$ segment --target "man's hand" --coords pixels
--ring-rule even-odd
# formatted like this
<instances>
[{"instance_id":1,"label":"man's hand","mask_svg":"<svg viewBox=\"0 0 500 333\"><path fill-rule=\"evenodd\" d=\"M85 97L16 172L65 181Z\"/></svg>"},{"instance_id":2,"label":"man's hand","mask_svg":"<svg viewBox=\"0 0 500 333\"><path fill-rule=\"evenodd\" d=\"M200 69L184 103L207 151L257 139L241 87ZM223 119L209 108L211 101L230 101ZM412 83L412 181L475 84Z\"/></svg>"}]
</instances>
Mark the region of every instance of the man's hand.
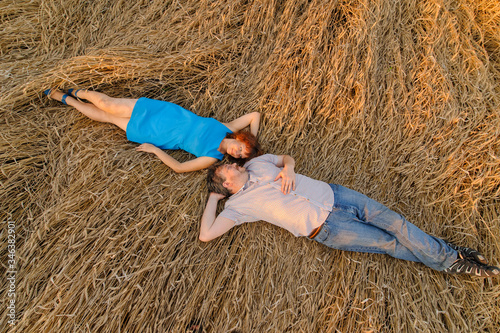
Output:
<instances>
[{"instance_id":1,"label":"man's hand","mask_svg":"<svg viewBox=\"0 0 500 333\"><path fill-rule=\"evenodd\" d=\"M275 181L279 180L280 178L282 179L282 183L281 188L282 193L286 194L290 193L291 190L295 190L295 173L293 167L291 167L285 166L275 179Z\"/></svg>"},{"instance_id":2,"label":"man's hand","mask_svg":"<svg viewBox=\"0 0 500 333\"><path fill-rule=\"evenodd\" d=\"M218 201L224 199L225 197L224 195L213 192L210 193L210 198L212 198Z\"/></svg>"}]
</instances>

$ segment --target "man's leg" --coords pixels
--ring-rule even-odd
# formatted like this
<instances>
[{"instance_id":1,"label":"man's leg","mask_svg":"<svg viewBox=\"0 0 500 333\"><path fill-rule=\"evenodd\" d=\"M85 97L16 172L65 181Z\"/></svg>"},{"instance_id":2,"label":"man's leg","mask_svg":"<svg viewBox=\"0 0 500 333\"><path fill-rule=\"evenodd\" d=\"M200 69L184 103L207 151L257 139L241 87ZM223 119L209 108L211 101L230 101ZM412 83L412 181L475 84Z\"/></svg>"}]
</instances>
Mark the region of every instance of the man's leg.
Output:
<instances>
[{"instance_id":1,"label":"man's leg","mask_svg":"<svg viewBox=\"0 0 500 333\"><path fill-rule=\"evenodd\" d=\"M315 240L331 248L346 251L372 253L386 254L396 258L410 261L421 262L409 249L405 247L393 236L383 230L362 222L353 213L339 209L334 209L329 216L319 233L314 239Z\"/></svg>"},{"instance_id":2,"label":"man's leg","mask_svg":"<svg viewBox=\"0 0 500 333\"><path fill-rule=\"evenodd\" d=\"M396 258L420 262L434 269L441 271L450 267L459 254L442 240L427 234L409 222L402 216L362 194L339 185L331 185L335 195L334 204L334 209L325 223L322 230L314 239L330 247L350 251L388 254Z\"/></svg>"}]
</instances>

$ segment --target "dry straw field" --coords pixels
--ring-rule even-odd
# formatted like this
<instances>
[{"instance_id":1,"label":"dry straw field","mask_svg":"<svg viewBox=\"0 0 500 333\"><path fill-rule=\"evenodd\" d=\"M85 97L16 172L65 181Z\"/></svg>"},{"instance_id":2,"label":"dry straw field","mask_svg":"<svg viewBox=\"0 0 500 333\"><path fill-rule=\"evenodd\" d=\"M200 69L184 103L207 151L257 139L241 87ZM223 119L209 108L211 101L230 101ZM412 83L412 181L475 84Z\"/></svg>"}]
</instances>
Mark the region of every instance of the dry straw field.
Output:
<instances>
[{"instance_id":1,"label":"dry straw field","mask_svg":"<svg viewBox=\"0 0 500 333\"><path fill-rule=\"evenodd\" d=\"M499 0L311 0L149 0L127 1L105 0L1 0L0 5L0 157L1 163L0 212L2 245L0 330L23 332L183 332L193 319L203 322L204 332L498 332L500 325L500 278L478 279L445 275L420 265L384 256L334 251L261 222L237 227L222 237L207 244L198 241L199 220L207 197L203 171L177 175L152 155L136 152L122 131L113 126L89 120L70 107L47 99L41 92L48 88L90 88L118 97L149 97L172 101L199 114L227 121L254 110L262 113L260 139L267 152L295 156L297 172L329 182L335 182L365 193L404 215L428 233L465 245L479 248L496 266L500 264L500 9ZM15 224L17 266L15 303L17 324L9 329L7 305L7 220ZM172 153L180 161L192 158L185 152Z\"/></svg>"}]
</instances>

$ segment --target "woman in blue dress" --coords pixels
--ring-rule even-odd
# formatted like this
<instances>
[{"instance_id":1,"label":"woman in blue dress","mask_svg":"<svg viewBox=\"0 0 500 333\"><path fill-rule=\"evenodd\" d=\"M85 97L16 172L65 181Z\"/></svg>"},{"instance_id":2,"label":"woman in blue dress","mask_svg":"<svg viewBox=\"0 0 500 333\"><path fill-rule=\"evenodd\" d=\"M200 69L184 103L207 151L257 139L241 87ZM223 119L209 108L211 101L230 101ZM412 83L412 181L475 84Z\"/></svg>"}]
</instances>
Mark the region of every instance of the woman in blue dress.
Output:
<instances>
[{"instance_id":1,"label":"woman in blue dress","mask_svg":"<svg viewBox=\"0 0 500 333\"><path fill-rule=\"evenodd\" d=\"M114 98L98 92L81 89L77 90L70 89L67 94L55 89L50 89L44 92L48 97L72 106L91 119L114 124L125 131L128 139L141 144L136 150L155 154L164 163L178 173L200 170L208 167L224 157L224 153L238 159L250 159L260 154L261 150L256 138L260 121L260 114L255 112L244 115L228 123L222 123L212 118L201 117L173 103L145 98L134 99L122 98ZM182 149L196 156L194 159L181 163L163 151L163 149ZM248 125L251 133L242 131Z\"/></svg>"}]
</instances>

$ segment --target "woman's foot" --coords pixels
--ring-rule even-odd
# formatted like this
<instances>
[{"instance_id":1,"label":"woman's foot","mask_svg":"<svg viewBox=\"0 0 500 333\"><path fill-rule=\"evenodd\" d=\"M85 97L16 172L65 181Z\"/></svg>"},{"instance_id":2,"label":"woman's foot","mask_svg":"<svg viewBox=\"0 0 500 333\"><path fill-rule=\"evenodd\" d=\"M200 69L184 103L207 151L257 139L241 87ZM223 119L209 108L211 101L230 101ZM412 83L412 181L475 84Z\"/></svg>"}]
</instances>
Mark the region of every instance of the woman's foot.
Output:
<instances>
[{"instance_id":1,"label":"woman's foot","mask_svg":"<svg viewBox=\"0 0 500 333\"><path fill-rule=\"evenodd\" d=\"M66 94L65 94L58 90L54 89L49 89L44 91L44 94L48 96L48 98L56 100L61 102L66 105L67 105L66 98L70 96Z\"/></svg>"},{"instance_id":2,"label":"woman's foot","mask_svg":"<svg viewBox=\"0 0 500 333\"><path fill-rule=\"evenodd\" d=\"M82 89L74 89L72 88L67 91L68 95L69 95L79 100L83 99L78 96L78 93L82 91Z\"/></svg>"}]
</instances>

